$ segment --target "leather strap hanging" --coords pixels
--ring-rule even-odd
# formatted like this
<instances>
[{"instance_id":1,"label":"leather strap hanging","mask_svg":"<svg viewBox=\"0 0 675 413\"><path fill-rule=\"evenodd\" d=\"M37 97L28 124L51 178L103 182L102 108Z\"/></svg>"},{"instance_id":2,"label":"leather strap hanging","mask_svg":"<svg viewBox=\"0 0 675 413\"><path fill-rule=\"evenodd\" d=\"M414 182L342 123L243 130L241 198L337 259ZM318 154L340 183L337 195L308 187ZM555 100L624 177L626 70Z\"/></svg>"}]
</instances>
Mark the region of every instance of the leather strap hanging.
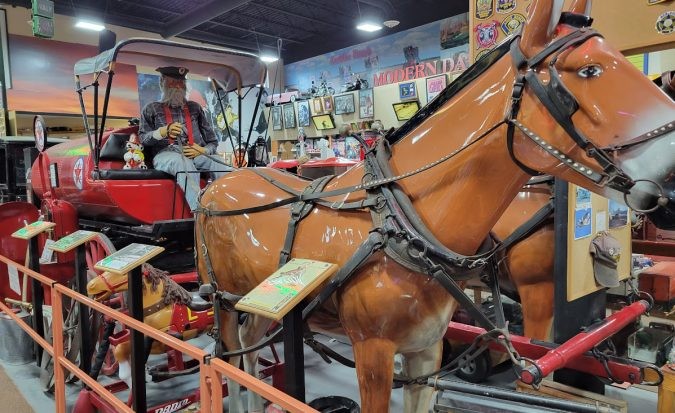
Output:
<instances>
[{"instance_id":1,"label":"leather strap hanging","mask_svg":"<svg viewBox=\"0 0 675 413\"><path fill-rule=\"evenodd\" d=\"M182 109L183 109L186 124L188 139L188 143L191 147L194 144L193 127L189 110L188 105L184 105ZM170 108L166 105L162 105L167 123L167 126L173 123L173 117Z\"/></svg>"}]
</instances>

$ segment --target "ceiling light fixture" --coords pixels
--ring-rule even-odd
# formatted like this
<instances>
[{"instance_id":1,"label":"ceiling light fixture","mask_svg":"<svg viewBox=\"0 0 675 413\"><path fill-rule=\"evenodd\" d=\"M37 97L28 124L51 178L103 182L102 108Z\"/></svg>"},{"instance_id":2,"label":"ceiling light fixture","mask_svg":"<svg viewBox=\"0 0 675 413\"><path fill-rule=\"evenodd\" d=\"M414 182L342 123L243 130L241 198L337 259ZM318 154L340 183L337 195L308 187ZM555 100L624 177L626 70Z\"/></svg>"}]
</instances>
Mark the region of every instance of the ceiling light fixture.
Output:
<instances>
[{"instance_id":1,"label":"ceiling light fixture","mask_svg":"<svg viewBox=\"0 0 675 413\"><path fill-rule=\"evenodd\" d=\"M364 21L360 23L355 27L359 30L369 32L374 32L382 29L382 25L369 21Z\"/></svg>"},{"instance_id":2,"label":"ceiling light fixture","mask_svg":"<svg viewBox=\"0 0 675 413\"><path fill-rule=\"evenodd\" d=\"M360 4L359 0L357 0L357 7L359 15L359 21L357 22L356 29L367 32L374 32L382 29L382 25L371 18L363 18L360 8Z\"/></svg>"},{"instance_id":3,"label":"ceiling light fixture","mask_svg":"<svg viewBox=\"0 0 675 413\"><path fill-rule=\"evenodd\" d=\"M105 29L105 27L103 24L86 21L80 20L75 24L75 28L76 27L83 29L95 31L99 31L99 32Z\"/></svg>"},{"instance_id":4,"label":"ceiling light fixture","mask_svg":"<svg viewBox=\"0 0 675 413\"><path fill-rule=\"evenodd\" d=\"M279 61L278 57L275 56L270 54L263 54L260 56L260 60L266 63L272 63L277 61L278 59Z\"/></svg>"}]
</instances>

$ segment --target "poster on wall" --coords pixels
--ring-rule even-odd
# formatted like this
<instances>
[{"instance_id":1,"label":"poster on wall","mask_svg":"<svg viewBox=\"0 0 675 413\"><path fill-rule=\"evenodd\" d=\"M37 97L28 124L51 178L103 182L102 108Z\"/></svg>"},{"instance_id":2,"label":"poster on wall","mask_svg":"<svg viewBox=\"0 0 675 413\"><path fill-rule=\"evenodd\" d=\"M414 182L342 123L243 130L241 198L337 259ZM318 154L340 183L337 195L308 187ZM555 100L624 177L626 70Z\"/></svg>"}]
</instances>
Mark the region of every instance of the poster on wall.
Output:
<instances>
[{"instance_id":1,"label":"poster on wall","mask_svg":"<svg viewBox=\"0 0 675 413\"><path fill-rule=\"evenodd\" d=\"M274 106L270 108L270 109L272 125L272 129L275 130L281 130L283 129L282 120L282 111L281 106Z\"/></svg>"},{"instance_id":2,"label":"poster on wall","mask_svg":"<svg viewBox=\"0 0 675 413\"><path fill-rule=\"evenodd\" d=\"M443 73L460 73L468 68L469 19L468 12L459 15L386 36L319 56L285 65L285 82L287 87L305 91L323 79L332 87L338 90L356 76L367 81L373 87L402 82Z\"/></svg>"},{"instance_id":3,"label":"poster on wall","mask_svg":"<svg viewBox=\"0 0 675 413\"><path fill-rule=\"evenodd\" d=\"M359 91L359 119L372 118L374 115L374 106L373 89L364 89ZM352 129L356 130L359 128L354 128Z\"/></svg>"},{"instance_id":4,"label":"poster on wall","mask_svg":"<svg viewBox=\"0 0 675 413\"><path fill-rule=\"evenodd\" d=\"M293 103L292 103L282 105L283 118L284 120L284 128L287 129L296 128L296 124L295 111Z\"/></svg>"},{"instance_id":5,"label":"poster on wall","mask_svg":"<svg viewBox=\"0 0 675 413\"><path fill-rule=\"evenodd\" d=\"M354 113L355 109L354 95L351 93L347 93L349 94L339 95L334 97L335 110L335 114L338 115Z\"/></svg>"},{"instance_id":6,"label":"poster on wall","mask_svg":"<svg viewBox=\"0 0 675 413\"><path fill-rule=\"evenodd\" d=\"M426 83L427 103L434 99L437 96L446 88L447 84L447 75L444 74L440 75L426 78Z\"/></svg>"},{"instance_id":7,"label":"poster on wall","mask_svg":"<svg viewBox=\"0 0 675 413\"><path fill-rule=\"evenodd\" d=\"M622 227L628 225L628 207L621 203L610 199L608 209L609 207L609 228L612 229Z\"/></svg>"},{"instance_id":8,"label":"poster on wall","mask_svg":"<svg viewBox=\"0 0 675 413\"><path fill-rule=\"evenodd\" d=\"M12 88L7 90L7 109L21 111L49 113L82 114L75 88L73 73L74 64L79 60L97 55L98 47L51 40L47 41L29 36L9 35L9 59L12 76ZM115 68L114 87L112 88L108 111L108 116L131 117L138 117L140 113L138 103L137 75L135 66L117 64ZM93 114L93 99L89 98L85 100L88 113ZM105 85L105 74L101 79L100 84ZM104 94L105 87L103 85L99 93Z\"/></svg>"},{"instance_id":9,"label":"poster on wall","mask_svg":"<svg viewBox=\"0 0 675 413\"><path fill-rule=\"evenodd\" d=\"M586 208L575 208L574 219L574 238L575 240L587 237L591 235L592 229L592 209L590 206Z\"/></svg>"},{"instance_id":10,"label":"poster on wall","mask_svg":"<svg viewBox=\"0 0 675 413\"><path fill-rule=\"evenodd\" d=\"M310 126L310 106L308 100L297 101L298 113L298 126L303 127Z\"/></svg>"}]
</instances>

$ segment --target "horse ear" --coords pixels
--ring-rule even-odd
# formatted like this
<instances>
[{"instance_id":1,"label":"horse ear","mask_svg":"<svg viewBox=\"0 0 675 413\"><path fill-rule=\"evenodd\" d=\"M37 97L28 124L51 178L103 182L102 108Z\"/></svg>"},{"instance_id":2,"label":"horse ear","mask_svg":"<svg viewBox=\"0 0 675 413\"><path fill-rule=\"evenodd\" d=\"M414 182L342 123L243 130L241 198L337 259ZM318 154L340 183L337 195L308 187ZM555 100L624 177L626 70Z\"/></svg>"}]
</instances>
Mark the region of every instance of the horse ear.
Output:
<instances>
[{"instance_id":1,"label":"horse ear","mask_svg":"<svg viewBox=\"0 0 675 413\"><path fill-rule=\"evenodd\" d=\"M578 14L582 14L590 17L592 5L592 0L574 0L569 10L570 12Z\"/></svg>"},{"instance_id":2,"label":"horse ear","mask_svg":"<svg viewBox=\"0 0 675 413\"><path fill-rule=\"evenodd\" d=\"M529 8L529 15L522 33L521 44L521 50L527 56L532 56L547 44L559 20L564 0L533 0Z\"/></svg>"}]
</instances>

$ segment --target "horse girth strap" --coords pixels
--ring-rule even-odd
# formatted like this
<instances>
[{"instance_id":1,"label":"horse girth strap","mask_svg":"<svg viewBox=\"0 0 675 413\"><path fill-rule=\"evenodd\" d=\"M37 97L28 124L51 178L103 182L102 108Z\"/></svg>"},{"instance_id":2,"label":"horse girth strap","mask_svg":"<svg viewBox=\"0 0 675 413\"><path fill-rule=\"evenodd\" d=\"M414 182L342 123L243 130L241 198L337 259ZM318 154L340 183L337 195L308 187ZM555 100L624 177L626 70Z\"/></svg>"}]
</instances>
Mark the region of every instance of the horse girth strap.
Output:
<instances>
[{"instance_id":1,"label":"horse girth strap","mask_svg":"<svg viewBox=\"0 0 675 413\"><path fill-rule=\"evenodd\" d=\"M289 261L294 241L298 223L308 215L315 206L311 201L300 201L293 204L290 209L290 218L284 244L280 253L279 267L281 267ZM327 176L321 177L311 182L303 191L303 195L322 191L329 181L333 179L334 175L329 175Z\"/></svg>"}]
</instances>

